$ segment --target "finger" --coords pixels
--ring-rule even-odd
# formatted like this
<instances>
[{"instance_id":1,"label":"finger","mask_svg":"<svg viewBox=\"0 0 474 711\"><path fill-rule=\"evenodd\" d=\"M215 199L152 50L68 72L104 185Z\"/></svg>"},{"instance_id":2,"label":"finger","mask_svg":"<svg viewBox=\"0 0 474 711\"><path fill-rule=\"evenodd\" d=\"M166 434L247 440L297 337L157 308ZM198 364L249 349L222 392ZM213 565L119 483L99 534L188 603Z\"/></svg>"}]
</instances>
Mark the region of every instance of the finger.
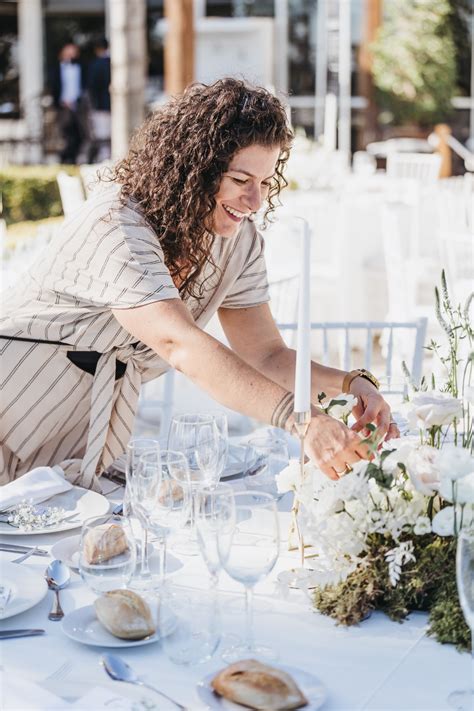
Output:
<instances>
[{"instance_id":1,"label":"finger","mask_svg":"<svg viewBox=\"0 0 474 711\"><path fill-rule=\"evenodd\" d=\"M383 439L388 432L391 422L391 414L388 408L379 412L376 420L377 424L377 435Z\"/></svg>"},{"instance_id":2,"label":"finger","mask_svg":"<svg viewBox=\"0 0 474 711\"><path fill-rule=\"evenodd\" d=\"M340 476L334 467L328 464L319 464L319 469L329 478L333 480L337 480L341 477Z\"/></svg>"},{"instance_id":3,"label":"finger","mask_svg":"<svg viewBox=\"0 0 474 711\"><path fill-rule=\"evenodd\" d=\"M367 425L373 422L377 416L378 410L372 407L368 407L364 412L362 416L352 425L351 429L356 432L361 431Z\"/></svg>"},{"instance_id":4,"label":"finger","mask_svg":"<svg viewBox=\"0 0 474 711\"><path fill-rule=\"evenodd\" d=\"M400 436L400 432L398 427L395 422L391 422L387 433L386 440L388 440L394 438L399 438Z\"/></svg>"}]
</instances>

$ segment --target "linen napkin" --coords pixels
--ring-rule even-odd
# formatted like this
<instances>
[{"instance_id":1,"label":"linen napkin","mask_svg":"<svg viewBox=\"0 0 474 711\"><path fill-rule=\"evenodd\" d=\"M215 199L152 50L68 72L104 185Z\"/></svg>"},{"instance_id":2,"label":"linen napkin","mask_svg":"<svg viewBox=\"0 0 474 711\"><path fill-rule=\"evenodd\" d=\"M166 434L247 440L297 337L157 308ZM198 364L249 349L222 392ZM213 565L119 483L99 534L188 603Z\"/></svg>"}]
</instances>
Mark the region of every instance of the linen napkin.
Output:
<instances>
[{"instance_id":1,"label":"linen napkin","mask_svg":"<svg viewBox=\"0 0 474 711\"><path fill-rule=\"evenodd\" d=\"M3 511L16 505L25 499L34 504L45 501L55 495L70 490L73 486L65 479L63 471L59 466L47 467L49 466L39 466L17 479L1 487L0 488L0 511Z\"/></svg>"},{"instance_id":2,"label":"linen napkin","mask_svg":"<svg viewBox=\"0 0 474 711\"><path fill-rule=\"evenodd\" d=\"M43 688L19 675L12 673L5 669L2 669L2 677L0 707L3 709L22 711L50 711L64 709L72 706Z\"/></svg>"}]
</instances>

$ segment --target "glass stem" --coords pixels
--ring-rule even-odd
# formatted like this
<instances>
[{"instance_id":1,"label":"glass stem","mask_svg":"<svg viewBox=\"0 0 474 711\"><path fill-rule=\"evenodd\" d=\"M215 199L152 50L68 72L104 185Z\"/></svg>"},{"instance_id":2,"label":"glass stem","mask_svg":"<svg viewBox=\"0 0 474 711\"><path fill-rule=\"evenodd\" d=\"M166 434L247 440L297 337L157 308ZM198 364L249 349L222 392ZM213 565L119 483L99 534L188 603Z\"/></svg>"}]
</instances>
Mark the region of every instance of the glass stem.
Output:
<instances>
[{"instance_id":1,"label":"glass stem","mask_svg":"<svg viewBox=\"0 0 474 711\"><path fill-rule=\"evenodd\" d=\"M150 573L148 559L148 550L147 552L148 544L148 529L144 521L142 524L142 530L141 553L141 565L140 563L142 577L149 577Z\"/></svg>"},{"instance_id":2,"label":"glass stem","mask_svg":"<svg viewBox=\"0 0 474 711\"><path fill-rule=\"evenodd\" d=\"M474 627L470 627L471 637L471 685L470 687L471 695L474 695Z\"/></svg>"},{"instance_id":3,"label":"glass stem","mask_svg":"<svg viewBox=\"0 0 474 711\"><path fill-rule=\"evenodd\" d=\"M245 600L246 622L246 637L245 646L249 652L253 651L254 646L253 623L253 588L249 586L245 586Z\"/></svg>"},{"instance_id":4,"label":"glass stem","mask_svg":"<svg viewBox=\"0 0 474 711\"><path fill-rule=\"evenodd\" d=\"M190 517L189 522L190 522L191 540L197 541L196 524L196 517L197 495L197 491L192 490L191 495Z\"/></svg>"},{"instance_id":5,"label":"glass stem","mask_svg":"<svg viewBox=\"0 0 474 711\"><path fill-rule=\"evenodd\" d=\"M159 540L160 548L160 573L159 571L160 579L160 589L163 590L165 585L166 563L167 545L167 541L166 536L162 536Z\"/></svg>"}]
</instances>

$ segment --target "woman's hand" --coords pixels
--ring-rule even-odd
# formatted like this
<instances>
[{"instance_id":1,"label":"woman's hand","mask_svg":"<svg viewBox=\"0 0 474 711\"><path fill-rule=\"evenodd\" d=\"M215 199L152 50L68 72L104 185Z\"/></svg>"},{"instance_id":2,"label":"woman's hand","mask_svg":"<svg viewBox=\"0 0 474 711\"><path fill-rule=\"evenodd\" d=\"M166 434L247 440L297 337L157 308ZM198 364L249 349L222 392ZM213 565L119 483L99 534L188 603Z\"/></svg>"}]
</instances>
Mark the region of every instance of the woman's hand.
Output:
<instances>
[{"instance_id":1,"label":"woman's hand","mask_svg":"<svg viewBox=\"0 0 474 711\"><path fill-rule=\"evenodd\" d=\"M370 422L377 426L377 436L380 440L395 438L400 436L398 428L395 422L393 422L389 405L383 398L374 385L364 378L360 377L356 377L351 383L349 390L351 394L357 397L358 401L352 412L356 420L351 429L356 432L362 432Z\"/></svg>"},{"instance_id":2,"label":"woman's hand","mask_svg":"<svg viewBox=\"0 0 474 711\"><path fill-rule=\"evenodd\" d=\"M312 417L305 440L305 450L307 455L320 470L330 478L336 480L350 471L350 467L362 459L370 459L372 455L370 449L367 444L363 442L360 436L337 419L320 412Z\"/></svg>"}]
</instances>

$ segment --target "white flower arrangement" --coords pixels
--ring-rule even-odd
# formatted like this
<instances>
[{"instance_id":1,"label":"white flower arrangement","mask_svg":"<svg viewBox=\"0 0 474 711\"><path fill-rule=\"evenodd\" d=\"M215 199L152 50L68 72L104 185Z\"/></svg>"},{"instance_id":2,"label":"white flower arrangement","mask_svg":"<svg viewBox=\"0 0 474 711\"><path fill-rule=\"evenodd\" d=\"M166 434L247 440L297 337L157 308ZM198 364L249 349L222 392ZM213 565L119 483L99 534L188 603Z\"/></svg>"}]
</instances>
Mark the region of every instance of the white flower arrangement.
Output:
<instances>
[{"instance_id":1,"label":"white flower arrangement","mask_svg":"<svg viewBox=\"0 0 474 711\"><path fill-rule=\"evenodd\" d=\"M420 389L413 389L406 407L409 421L414 430L406 437L386 442L378 449L374 426L366 442L373 446L374 460L359 462L350 473L335 481L325 477L310 464L306 464L304 482L300 481L298 465L292 464L278 476L279 492L292 490L300 506L300 526L306 545L312 545L314 553L311 558L312 573L305 585L316 586L315 603L320 610L347 624L360 621L371 610L380 607L397 619L403 618L411 605L424 601L429 609L446 604L459 605L450 593L441 598L436 586L448 588L454 578L455 538L463 527L474 527L474 475L472 397L471 379L474 361L472 328L468 316L472 296L464 310L451 308L443 273L443 302L436 293L438 318L448 336L450 353L441 356L438 345L432 342L429 347L446 367L447 380L439 390L431 380L432 389L428 390L423 380ZM454 620L441 630L432 619L433 633L442 641L451 641L462 647L467 645L468 633L460 611L457 617L451 611ZM347 408L339 402L347 397L339 394L336 405L327 404L325 412L347 418ZM469 345L469 354L463 363L458 353L461 338ZM442 567L437 573L438 579L433 579L433 568L439 560Z\"/></svg>"}]
</instances>

